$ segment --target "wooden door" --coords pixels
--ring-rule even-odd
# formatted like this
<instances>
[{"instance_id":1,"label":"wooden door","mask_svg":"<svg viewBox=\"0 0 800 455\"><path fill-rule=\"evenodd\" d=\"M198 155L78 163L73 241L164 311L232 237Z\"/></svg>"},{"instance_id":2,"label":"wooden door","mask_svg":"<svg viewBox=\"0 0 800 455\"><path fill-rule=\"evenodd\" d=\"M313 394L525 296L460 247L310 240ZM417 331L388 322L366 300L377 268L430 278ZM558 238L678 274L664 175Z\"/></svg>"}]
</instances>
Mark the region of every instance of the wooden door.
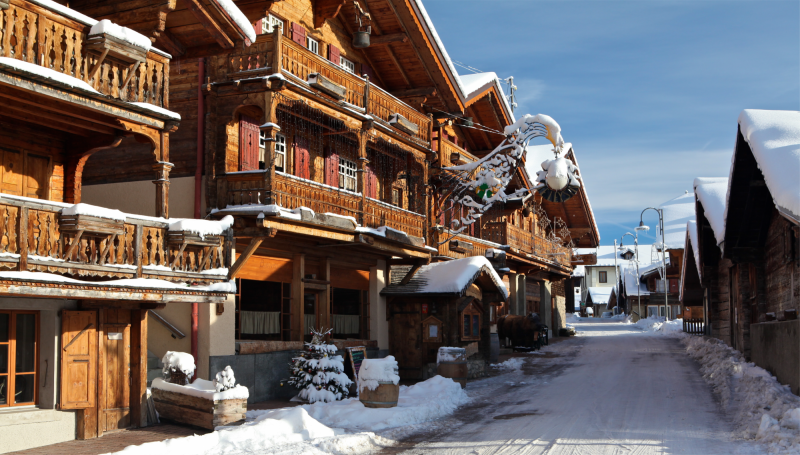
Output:
<instances>
[{"instance_id":1,"label":"wooden door","mask_svg":"<svg viewBox=\"0 0 800 455\"><path fill-rule=\"evenodd\" d=\"M1 186L0 191L3 193L20 196L23 194L23 153L16 151L4 150L0 149L0 159L2 159L2 167L0 167L1 179Z\"/></svg>"},{"instance_id":2,"label":"wooden door","mask_svg":"<svg viewBox=\"0 0 800 455\"><path fill-rule=\"evenodd\" d=\"M260 132L258 122L254 119L245 115L240 115L240 136L239 140L240 158L239 171L259 170L259 155L260 150L259 146Z\"/></svg>"},{"instance_id":3,"label":"wooden door","mask_svg":"<svg viewBox=\"0 0 800 455\"><path fill-rule=\"evenodd\" d=\"M32 198L43 199L49 199L49 177L50 157L26 153L25 160L24 196Z\"/></svg>"},{"instance_id":4,"label":"wooden door","mask_svg":"<svg viewBox=\"0 0 800 455\"><path fill-rule=\"evenodd\" d=\"M108 320L112 320L104 324L101 340L101 354L103 358L103 363L101 371L102 380L101 384L102 390L99 414L99 425L104 432L131 427L130 404L130 388L131 382L130 359L130 311L122 310L106 310ZM114 312L120 314L114 322Z\"/></svg>"},{"instance_id":5,"label":"wooden door","mask_svg":"<svg viewBox=\"0 0 800 455\"><path fill-rule=\"evenodd\" d=\"M96 402L97 348L97 316L95 311L71 311L63 310L62 315L62 327L61 344L62 348L61 365L61 409L80 409L93 408Z\"/></svg>"},{"instance_id":6,"label":"wooden door","mask_svg":"<svg viewBox=\"0 0 800 455\"><path fill-rule=\"evenodd\" d=\"M390 320L390 351L397 361L401 378L406 379L422 379L422 373L421 316L415 304L400 304L395 307Z\"/></svg>"}]
</instances>

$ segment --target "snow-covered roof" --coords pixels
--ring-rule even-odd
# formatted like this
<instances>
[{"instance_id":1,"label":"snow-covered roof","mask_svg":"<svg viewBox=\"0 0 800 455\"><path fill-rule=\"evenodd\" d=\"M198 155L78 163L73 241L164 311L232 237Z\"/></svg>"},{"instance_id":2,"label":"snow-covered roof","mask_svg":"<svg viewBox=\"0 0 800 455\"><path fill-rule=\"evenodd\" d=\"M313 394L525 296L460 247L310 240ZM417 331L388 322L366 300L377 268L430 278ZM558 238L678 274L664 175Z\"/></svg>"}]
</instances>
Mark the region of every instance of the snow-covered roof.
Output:
<instances>
[{"instance_id":1,"label":"snow-covered roof","mask_svg":"<svg viewBox=\"0 0 800 455\"><path fill-rule=\"evenodd\" d=\"M99 35L104 34L112 36L135 47L139 47L145 51L149 51L152 46L151 40L145 36L133 30L114 23L107 19L104 19L93 25L90 30L89 35Z\"/></svg>"},{"instance_id":2,"label":"snow-covered roof","mask_svg":"<svg viewBox=\"0 0 800 455\"><path fill-rule=\"evenodd\" d=\"M717 245L723 243L725 232L725 214L726 200L728 185L728 178L696 178L693 185L696 196L702 205L706 217L714 233ZM697 255L696 241L694 246ZM689 222L695 223L694 219ZM697 235L695 227L695 236Z\"/></svg>"},{"instance_id":3,"label":"snow-covered roof","mask_svg":"<svg viewBox=\"0 0 800 455\"><path fill-rule=\"evenodd\" d=\"M498 289L507 298L509 293L502 280L486 257L479 256L429 264L421 267L409 282L404 285L400 283L409 267L394 267L391 276L391 284L380 293L387 295L425 294L442 294L463 295L467 288L483 274L487 275Z\"/></svg>"},{"instance_id":4,"label":"snow-covered roof","mask_svg":"<svg viewBox=\"0 0 800 455\"><path fill-rule=\"evenodd\" d=\"M691 220L695 220L695 199L693 193L686 192L686 193L664 203L659 206L663 211L665 237L664 242L666 249L684 249L686 223ZM656 244L660 246L662 240L660 231L656 233Z\"/></svg>"},{"instance_id":5,"label":"snow-covered roof","mask_svg":"<svg viewBox=\"0 0 800 455\"><path fill-rule=\"evenodd\" d=\"M594 305L603 304L608 304L612 293L614 291L614 287L589 287L588 289L589 295Z\"/></svg>"},{"instance_id":6,"label":"snow-covered roof","mask_svg":"<svg viewBox=\"0 0 800 455\"><path fill-rule=\"evenodd\" d=\"M741 113L738 120L741 133L749 145L777 208L783 213L800 222L800 111L778 111L745 109Z\"/></svg>"},{"instance_id":7,"label":"snow-covered roof","mask_svg":"<svg viewBox=\"0 0 800 455\"><path fill-rule=\"evenodd\" d=\"M615 250L617 254L616 265L623 266L629 262L621 256L629 249L634 250L633 245L626 245L621 252L612 245L603 245L596 248L577 248L577 255L597 254L597 263L589 266L609 266L613 267L615 264ZM643 245L641 243L638 247L638 258L640 267L651 264L651 253L652 245L647 244Z\"/></svg>"},{"instance_id":8,"label":"snow-covered roof","mask_svg":"<svg viewBox=\"0 0 800 455\"><path fill-rule=\"evenodd\" d=\"M232 0L216 0L217 3L224 11L243 35L245 37L252 43L256 41L256 33L251 23L241 11L233 2Z\"/></svg>"},{"instance_id":9,"label":"snow-covered roof","mask_svg":"<svg viewBox=\"0 0 800 455\"><path fill-rule=\"evenodd\" d=\"M485 72L483 73L476 73L463 75L459 75L464 92L466 103L469 104L477 97L493 86L495 87L501 96L498 97L502 100L501 104L512 123L516 121L512 110L507 98L504 94L500 79L495 72Z\"/></svg>"},{"instance_id":10,"label":"snow-covered roof","mask_svg":"<svg viewBox=\"0 0 800 455\"><path fill-rule=\"evenodd\" d=\"M639 267L640 272L637 276L637 270L634 264L630 266L623 267L622 274L622 279L625 293L629 298L632 296L646 296L650 294L646 283L644 283L638 278L641 274L642 266ZM637 294L637 285L639 287L639 291Z\"/></svg>"},{"instance_id":11,"label":"snow-covered roof","mask_svg":"<svg viewBox=\"0 0 800 455\"><path fill-rule=\"evenodd\" d=\"M571 275L573 277L584 277L586 273L586 267L583 265L577 265L579 266L575 266Z\"/></svg>"},{"instance_id":12,"label":"snow-covered roof","mask_svg":"<svg viewBox=\"0 0 800 455\"><path fill-rule=\"evenodd\" d=\"M698 237L697 226L696 221L688 221L687 224L688 240L691 244L692 251L698 273L702 278L702 270L700 262ZM685 271L685 264L683 268ZM686 262L684 258L684 264Z\"/></svg>"}]
</instances>

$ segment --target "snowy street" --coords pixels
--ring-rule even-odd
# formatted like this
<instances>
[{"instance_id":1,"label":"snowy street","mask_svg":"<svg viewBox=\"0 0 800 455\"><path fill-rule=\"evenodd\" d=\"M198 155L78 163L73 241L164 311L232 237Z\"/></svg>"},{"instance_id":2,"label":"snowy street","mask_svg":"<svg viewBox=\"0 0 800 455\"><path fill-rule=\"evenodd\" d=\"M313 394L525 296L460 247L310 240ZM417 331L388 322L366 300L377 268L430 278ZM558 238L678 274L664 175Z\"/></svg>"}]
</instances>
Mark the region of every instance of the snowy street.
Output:
<instances>
[{"instance_id":1,"label":"snowy street","mask_svg":"<svg viewBox=\"0 0 800 455\"><path fill-rule=\"evenodd\" d=\"M697 363L687 355L684 347L677 338L655 335L642 331L634 325L595 319L590 322L575 323L579 336L552 345L539 352L524 356L525 360L520 369L507 374L469 384L467 390L473 401L430 432L419 434L381 453L434 454L603 454L632 453L640 454L671 453L707 454L758 453L750 443L732 440L733 425L713 397L711 389L703 380Z\"/></svg>"}]
</instances>

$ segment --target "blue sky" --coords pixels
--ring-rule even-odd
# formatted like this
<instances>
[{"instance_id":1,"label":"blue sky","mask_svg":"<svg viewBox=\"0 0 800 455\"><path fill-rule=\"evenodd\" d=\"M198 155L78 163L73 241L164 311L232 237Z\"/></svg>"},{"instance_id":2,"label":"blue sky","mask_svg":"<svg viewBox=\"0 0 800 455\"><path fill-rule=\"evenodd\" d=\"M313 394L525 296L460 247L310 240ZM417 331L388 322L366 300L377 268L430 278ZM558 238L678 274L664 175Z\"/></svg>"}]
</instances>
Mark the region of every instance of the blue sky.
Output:
<instances>
[{"instance_id":1,"label":"blue sky","mask_svg":"<svg viewBox=\"0 0 800 455\"><path fill-rule=\"evenodd\" d=\"M642 208L659 204L690 190L694 177L727 176L736 135L738 114L746 108L800 110L800 1L759 0L629 1L433 0L423 1L452 59L484 71L494 71L501 77L515 76L520 114L549 114L560 123L565 141L573 143L601 232L601 243L607 245L637 225Z\"/></svg>"}]
</instances>

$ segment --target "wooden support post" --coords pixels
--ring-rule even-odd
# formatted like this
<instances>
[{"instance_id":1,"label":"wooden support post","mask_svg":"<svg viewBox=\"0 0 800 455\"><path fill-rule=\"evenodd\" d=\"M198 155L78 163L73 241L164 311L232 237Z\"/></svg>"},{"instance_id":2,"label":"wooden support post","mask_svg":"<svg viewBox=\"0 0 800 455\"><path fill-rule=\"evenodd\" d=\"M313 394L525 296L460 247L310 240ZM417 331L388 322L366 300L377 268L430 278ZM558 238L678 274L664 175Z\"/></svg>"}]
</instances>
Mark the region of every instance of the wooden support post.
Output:
<instances>
[{"instance_id":1,"label":"wooden support post","mask_svg":"<svg viewBox=\"0 0 800 455\"><path fill-rule=\"evenodd\" d=\"M366 191L367 187L366 182L367 175L366 170L369 161L367 157L367 149L368 133L363 130L359 136L359 154L357 174L357 191L361 193L361 198L359 205L358 223L362 226L366 226L365 222L366 198Z\"/></svg>"},{"instance_id":2,"label":"wooden support post","mask_svg":"<svg viewBox=\"0 0 800 455\"><path fill-rule=\"evenodd\" d=\"M317 324L318 328L332 328L331 323L331 301L330 297L331 293L331 286L330 281L331 277L330 272L330 259L326 257L322 260L320 267L321 274L320 279L322 281L326 281L325 288L319 295L318 304L318 309L317 313L319 316Z\"/></svg>"},{"instance_id":3,"label":"wooden support post","mask_svg":"<svg viewBox=\"0 0 800 455\"><path fill-rule=\"evenodd\" d=\"M19 250L18 252L20 257L18 266L20 271L27 271L29 235L29 211L28 207L24 206L19 209L19 225L17 230L18 234Z\"/></svg>"},{"instance_id":4,"label":"wooden support post","mask_svg":"<svg viewBox=\"0 0 800 455\"><path fill-rule=\"evenodd\" d=\"M264 239L263 237L254 237L248 246L245 250L231 267L229 271L228 279L230 280L236 277L237 274L241 269L249 258L253 255Z\"/></svg>"},{"instance_id":5,"label":"wooden support post","mask_svg":"<svg viewBox=\"0 0 800 455\"><path fill-rule=\"evenodd\" d=\"M134 240L135 244L134 247L134 264L136 267L136 278L140 278L143 276L142 267L143 267L142 260L142 249L143 227L142 225L136 225L135 230Z\"/></svg>"},{"instance_id":6,"label":"wooden support post","mask_svg":"<svg viewBox=\"0 0 800 455\"><path fill-rule=\"evenodd\" d=\"M131 386L130 391L130 415L132 427L143 427L147 426L147 333L147 315L149 310L143 310L131 310L131 333L130 338L131 344L130 361Z\"/></svg>"},{"instance_id":7,"label":"wooden support post","mask_svg":"<svg viewBox=\"0 0 800 455\"><path fill-rule=\"evenodd\" d=\"M267 91L265 94L265 108L266 123L260 127L261 132L265 134L267 140L264 155L265 166L267 170L264 174L264 181L263 183L264 193L259 202L263 204L275 204L276 200L273 196L273 183L275 180L275 162L276 156L275 149L276 135L281 130L279 126L274 123L276 106L275 92Z\"/></svg>"},{"instance_id":8,"label":"wooden support post","mask_svg":"<svg viewBox=\"0 0 800 455\"><path fill-rule=\"evenodd\" d=\"M291 303L291 324L292 324L290 337L292 341L303 341L304 332L303 328L304 318L304 297L305 291L303 279L305 272L305 254L294 254L293 259L292 294Z\"/></svg>"},{"instance_id":9,"label":"wooden support post","mask_svg":"<svg viewBox=\"0 0 800 455\"><path fill-rule=\"evenodd\" d=\"M156 178L153 182L156 186L156 217L169 218L169 173L174 164L164 161L160 161L152 166L156 174ZM164 137L168 135L168 133L163 133Z\"/></svg>"},{"instance_id":10,"label":"wooden support post","mask_svg":"<svg viewBox=\"0 0 800 455\"><path fill-rule=\"evenodd\" d=\"M273 34L273 60L271 63L272 72L280 74L282 66L282 47L283 31L282 27L274 27Z\"/></svg>"}]
</instances>

